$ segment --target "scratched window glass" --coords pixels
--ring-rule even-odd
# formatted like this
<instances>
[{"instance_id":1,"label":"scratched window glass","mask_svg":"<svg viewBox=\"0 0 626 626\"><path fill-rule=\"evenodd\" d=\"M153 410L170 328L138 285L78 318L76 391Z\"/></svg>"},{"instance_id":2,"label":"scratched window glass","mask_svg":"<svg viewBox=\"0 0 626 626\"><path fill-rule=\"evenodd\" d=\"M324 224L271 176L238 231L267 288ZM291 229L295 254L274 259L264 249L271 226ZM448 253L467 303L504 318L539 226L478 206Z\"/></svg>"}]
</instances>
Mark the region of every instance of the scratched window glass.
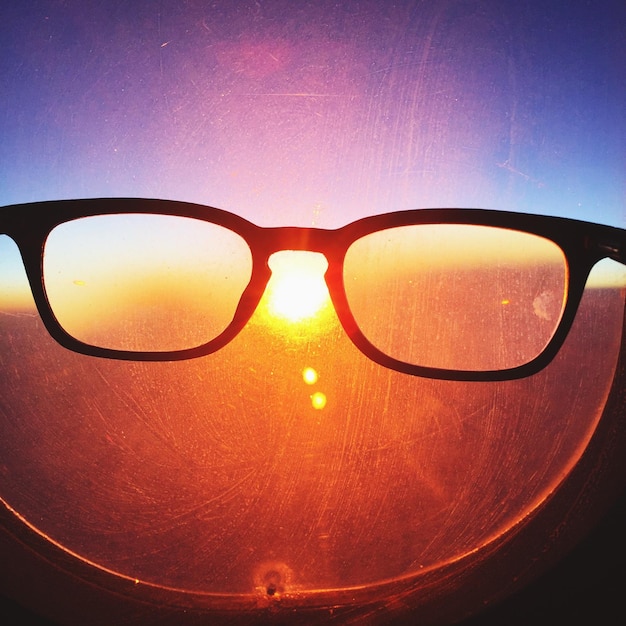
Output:
<instances>
[{"instance_id":1,"label":"scratched window glass","mask_svg":"<svg viewBox=\"0 0 626 626\"><path fill-rule=\"evenodd\" d=\"M601 261L591 274L571 331L554 361L532 377L500 382L455 382L408 375L376 364L355 348L339 322L323 278L328 262L321 253L285 249L270 256L271 278L254 314L240 333L219 351L200 358L166 363L118 361L77 354L57 345L41 324L15 242L0 236L0 500L38 534L107 575L200 598L199 603L268 602L271 595L311 602L347 590L351 598L394 581L417 579L484 550L534 512L571 472L593 435L610 389L620 345L626 281L622 265ZM511 4L334 2L275 2L207 3L132 2L111 10L108 5L35 2L32 11L8 9L4 71L12 77L19 57L22 77L0 108L3 140L1 205L42 199L123 196L179 199L226 209L259 225L336 228L367 215L425 207L476 207L571 217L623 227L623 150L618 134L620 108L609 87L595 89L597 74L613 72L607 41L585 30L585 15L564 16L567 26L555 31L556 16L521 11ZM144 336L159 335L159 350L196 345L224 330L252 271L249 251L235 233L213 226L164 219L153 236L132 216L126 222L60 226L48 239L45 261L58 272L48 287L60 320L80 339L120 349L142 348ZM491 322L478 307L475 319L462 316L467 300L488 278L466 276L461 263L451 270L444 243L457 236L451 229L434 236L427 230L398 234L382 258L375 234L352 246L345 261L353 280L347 294L371 342L385 346L389 320L399 320L389 297L407 262L430 268L420 292L426 312L412 344L397 341L388 349L407 359L417 348L429 356L426 365L455 367L471 356L481 369L495 365L481 354ZM525 249L559 267L548 286L533 295L526 323L558 322L566 272L558 251L548 243L513 239L495 250L499 257ZM431 349L420 329L435 323L450 352ZM99 258L115 264L115 284L92 289L103 274ZM112 301L113 285L132 295L133 318L119 311L130 301ZM156 265L167 268L166 283L152 286L147 272ZM584 57L573 43L583 37L594 51ZM158 318L165 292L177 306ZM516 294L498 295L498 316ZM540 352L546 340L541 336L528 352ZM464 323L463 343L451 332ZM132 235L134 257L125 244Z\"/></svg>"}]
</instances>

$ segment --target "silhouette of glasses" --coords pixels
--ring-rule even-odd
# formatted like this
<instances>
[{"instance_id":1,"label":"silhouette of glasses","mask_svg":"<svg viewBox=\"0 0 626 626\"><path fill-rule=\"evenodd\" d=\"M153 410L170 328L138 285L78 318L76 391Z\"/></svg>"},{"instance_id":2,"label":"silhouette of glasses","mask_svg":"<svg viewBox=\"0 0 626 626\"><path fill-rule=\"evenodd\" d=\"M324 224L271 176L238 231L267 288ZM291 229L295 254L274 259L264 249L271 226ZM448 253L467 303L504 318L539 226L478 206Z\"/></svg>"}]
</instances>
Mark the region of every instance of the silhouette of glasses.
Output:
<instances>
[{"instance_id":1,"label":"silhouette of glasses","mask_svg":"<svg viewBox=\"0 0 626 626\"><path fill-rule=\"evenodd\" d=\"M324 278L339 321L356 347L374 362L402 373L440 379L474 381L505 380L533 375L547 365L558 352L572 324L592 267L605 257L626 264L626 230L571 219L476 209L418 209L366 217L339 228L261 227L221 209L181 202L149 199L109 198L44 202L9 206L0 209L0 232L10 236L18 245L41 319L51 336L65 348L87 355L125 360L170 361L198 357L218 351L240 332L257 308L272 272L268 263L271 255L284 249L322 253L329 262Z\"/></svg>"}]
</instances>

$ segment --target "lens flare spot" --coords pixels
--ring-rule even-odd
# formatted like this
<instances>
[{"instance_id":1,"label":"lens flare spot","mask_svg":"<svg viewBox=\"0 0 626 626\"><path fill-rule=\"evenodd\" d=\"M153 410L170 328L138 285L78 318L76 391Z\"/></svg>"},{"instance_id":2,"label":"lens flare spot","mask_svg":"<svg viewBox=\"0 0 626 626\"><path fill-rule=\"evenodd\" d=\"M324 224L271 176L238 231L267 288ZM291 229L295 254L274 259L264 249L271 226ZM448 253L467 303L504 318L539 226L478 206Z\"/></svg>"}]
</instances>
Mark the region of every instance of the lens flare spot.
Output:
<instances>
[{"instance_id":1,"label":"lens flare spot","mask_svg":"<svg viewBox=\"0 0 626 626\"><path fill-rule=\"evenodd\" d=\"M73 284L77 286L85 286L86 284L87 283L83 280L77 279L73 281Z\"/></svg>"},{"instance_id":2,"label":"lens flare spot","mask_svg":"<svg viewBox=\"0 0 626 626\"><path fill-rule=\"evenodd\" d=\"M319 380L319 376L317 372L314 368L310 367L306 367L302 373L303 379L306 384L311 385L315 384Z\"/></svg>"},{"instance_id":3,"label":"lens flare spot","mask_svg":"<svg viewBox=\"0 0 626 626\"><path fill-rule=\"evenodd\" d=\"M324 409L327 403L327 398L325 394L321 392L316 392L311 395L311 402L314 409L319 410Z\"/></svg>"}]
</instances>

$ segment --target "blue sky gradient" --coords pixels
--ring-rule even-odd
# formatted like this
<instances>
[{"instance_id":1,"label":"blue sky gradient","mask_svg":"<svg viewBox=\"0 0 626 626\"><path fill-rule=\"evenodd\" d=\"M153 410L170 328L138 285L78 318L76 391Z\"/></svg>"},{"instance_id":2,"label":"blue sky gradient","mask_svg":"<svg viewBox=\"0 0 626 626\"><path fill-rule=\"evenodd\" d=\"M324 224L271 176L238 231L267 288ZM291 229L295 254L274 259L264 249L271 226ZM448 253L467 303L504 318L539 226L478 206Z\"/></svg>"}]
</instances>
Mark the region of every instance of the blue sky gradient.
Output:
<instances>
[{"instance_id":1,"label":"blue sky gradient","mask_svg":"<svg viewBox=\"0 0 626 626\"><path fill-rule=\"evenodd\" d=\"M366 214L429 206L476 206L571 216L625 226L624 13L623 2L415 2L238 2L215 6L206 2L57 2L40 0L10 4L2 7L0 77L4 93L0 105L0 204L71 197L144 196L190 200L224 208L264 224L336 226Z\"/></svg>"}]
</instances>

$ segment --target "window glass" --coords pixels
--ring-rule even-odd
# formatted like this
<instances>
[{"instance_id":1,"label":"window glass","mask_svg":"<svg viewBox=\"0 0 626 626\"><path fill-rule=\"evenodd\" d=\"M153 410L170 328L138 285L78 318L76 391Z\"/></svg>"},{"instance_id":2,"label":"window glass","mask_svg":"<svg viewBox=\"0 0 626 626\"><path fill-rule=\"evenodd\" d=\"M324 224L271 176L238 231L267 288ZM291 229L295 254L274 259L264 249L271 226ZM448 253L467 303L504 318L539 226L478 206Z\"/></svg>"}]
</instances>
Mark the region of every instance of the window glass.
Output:
<instances>
[{"instance_id":1,"label":"window glass","mask_svg":"<svg viewBox=\"0 0 626 626\"><path fill-rule=\"evenodd\" d=\"M60 347L41 326L14 242L0 235L0 499L38 533L90 563L128 578L189 592L225 594L352 589L435 570L462 557L470 558L523 520L555 490L580 458L599 420L615 370L624 308L624 282L606 261L593 274L570 335L554 363L532 378L496 383L431 381L385 369L360 354L340 327L324 287L325 260L315 253L282 251L269 258L273 278L251 321L233 341L214 355L173 363L121 362L83 356ZM542 3L460 2L201 2L63 3L40 1L3 8L0 117L0 204L46 199L118 196L176 198L223 208L264 226L337 227L364 216L417 207L475 207L564 215L623 227L623 73L616 52L623 30L605 5L577 3L566 11ZM480 277L457 264L454 277L448 276L452 250L404 245L404 234L393 232L389 267L367 251L374 238L359 239L347 254L348 295L372 342L389 348L402 359L427 359L427 365L505 367L527 357L523 325L532 325L531 352L540 349L562 312L565 269L558 249L540 239L490 232L502 245L494 276ZM108 283L97 296L86 296L101 274L145 302L140 319L123 319L112 348L156 337L161 347L193 345L220 332L235 311L235 297L250 278L250 259L244 242L217 228L168 219L153 232L138 223L131 246L117 222L96 218L53 230L43 255L47 289L60 321L80 337L99 342L107 313L125 306ZM385 335L393 294L411 281L423 281L416 304L402 306L409 340L403 342L399 327ZM170 267L171 281L148 290L143 274L147 260ZM223 265L217 284L202 269L218 252ZM463 345L451 345L450 326L462 326ZM520 297L525 304L509 327L503 323ZM191 315L190 335L178 336L178 322ZM165 320L159 316L174 297L179 307ZM519 250L543 262L532 270ZM124 283L131 267L141 283ZM434 332L447 350L432 349ZM429 270L404 274L407 264ZM466 259L481 251L461 246ZM243 259L232 272L230 258Z\"/></svg>"}]
</instances>

